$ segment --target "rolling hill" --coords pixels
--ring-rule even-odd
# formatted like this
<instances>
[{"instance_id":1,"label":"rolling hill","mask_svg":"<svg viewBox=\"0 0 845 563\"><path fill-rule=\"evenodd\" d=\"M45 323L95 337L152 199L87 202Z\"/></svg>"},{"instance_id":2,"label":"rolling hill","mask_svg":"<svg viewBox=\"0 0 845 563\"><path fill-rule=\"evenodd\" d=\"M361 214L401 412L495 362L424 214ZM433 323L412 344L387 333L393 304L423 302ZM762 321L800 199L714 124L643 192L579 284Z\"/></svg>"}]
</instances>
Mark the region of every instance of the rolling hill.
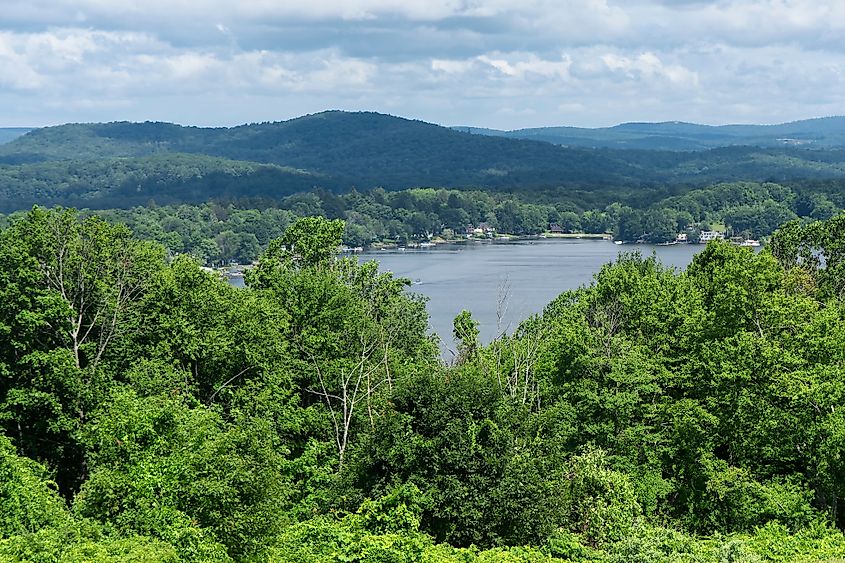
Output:
<instances>
[{"instance_id":1,"label":"rolling hill","mask_svg":"<svg viewBox=\"0 0 845 563\"><path fill-rule=\"evenodd\" d=\"M422 184L437 185L495 184L524 182L545 184L576 177L585 182L618 181L636 172L626 162L589 150L569 150L546 143L470 135L432 124L373 113L350 113L331 111L282 122L246 125L230 128L183 127L167 123L135 123L75 124L39 129L0 148L0 163L17 164L62 160L90 160L104 158L133 158L172 153L199 154L243 161L280 165L333 177L338 185L381 186L399 188Z\"/></svg>"},{"instance_id":2,"label":"rolling hill","mask_svg":"<svg viewBox=\"0 0 845 563\"><path fill-rule=\"evenodd\" d=\"M474 134L428 123L380 114L330 111L281 122L252 124L229 128L197 128L159 122L72 124L34 130L0 147L0 210L21 209L34 203L83 205L89 207L126 207L151 200L172 203L206 201L210 199L277 198L318 187L337 192L378 187L397 189L421 186L491 188L501 190L549 190L584 193L599 190L627 190L666 185L698 186L719 181L813 179L839 178L845 174L845 149L808 150L792 147L762 148L733 146L693 152L564 147L542 141Z\"/></svg>"}]
</instances>

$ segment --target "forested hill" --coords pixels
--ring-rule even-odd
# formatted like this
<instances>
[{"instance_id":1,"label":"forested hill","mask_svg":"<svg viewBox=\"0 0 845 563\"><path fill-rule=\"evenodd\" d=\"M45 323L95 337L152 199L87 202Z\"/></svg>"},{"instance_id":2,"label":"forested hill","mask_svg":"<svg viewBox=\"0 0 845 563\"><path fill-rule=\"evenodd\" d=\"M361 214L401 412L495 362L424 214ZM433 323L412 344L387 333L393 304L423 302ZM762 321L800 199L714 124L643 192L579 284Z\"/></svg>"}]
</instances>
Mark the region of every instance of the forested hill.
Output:
<instances>
[{"instance_id":1,"label":"forested hill","mask_svg":"<svg viewBox=\"0 0 845 563\"><path fill-rule=\"evenodd\" d=\"M73 124L35 130L0 147L0 212L26 208L35 203L70 205L96 208L133 206L154 200L160 203L202 202L211 199L278 198L318 187L337 192L378 187L394 190L420 186L464 188L475 187L514 190L554 189L570 195L573 191L618 191L656 185L700 186L725 181L778 181L837 178L845 173L845 149L807 150L788 148L727 147L700 152L685 152L567 148L548 143L472 134L440 126L380 114L331 111L282 122L245 125L231 128L197 128L165 123L139 123Z\"/></svg>"},{"instance_id":2,"label":"forested hill","mask_svg":"<svg viewBox=\"0 0 845 563\"><path fill-rule=\"evenodd\" d=\"M588 179L591 170L605 170L594 178L608 178L609 167L620 176L632 175L629 164L591 151L571 151L547 144L471 135L433 124L380 114L330 111L281 122L252 124L229 128L202 128L155 122L137 123L72 124L36 130L0 149L0 160L7 162L39 162L54 160L140 157L163 153L200 154L238 160L281 165L320 172L364 183L405 185L427 180L431 183L482 182L485 175L495 177L521 170L531 170L537 178L550 171L559 175L583 167L578 176Z\"/></svg>"},{"instance_id":3,"label":"forested hill","mask_svg":"<svg viewBox=\"0 0 845 563\"><path fill-rule=\"evenodd\" d=\"M703 150L720 147L735 146L825 148L845 147L845 117L838 116L805 120L773 125L734 125L712 126L674 121L657 123L626 123L606 128L552 127L530 128L507 131L480 128L460 127L455 129L473 133L517 139L535 140L573 147L601 147L608 148L682 151Z\"/></svg>"}]
</instances>

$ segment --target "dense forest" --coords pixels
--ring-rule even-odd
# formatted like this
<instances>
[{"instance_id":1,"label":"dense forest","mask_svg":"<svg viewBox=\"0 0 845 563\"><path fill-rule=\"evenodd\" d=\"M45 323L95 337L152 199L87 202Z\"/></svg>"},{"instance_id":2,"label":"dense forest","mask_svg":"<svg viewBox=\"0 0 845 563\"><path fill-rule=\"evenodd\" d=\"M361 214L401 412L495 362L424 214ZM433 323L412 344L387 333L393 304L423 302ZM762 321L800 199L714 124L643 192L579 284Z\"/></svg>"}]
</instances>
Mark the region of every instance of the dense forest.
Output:
<instances>
[{"instance_id":1,"label":"dense forest","mask_svg":"<svg viewBox=\"0 0 845 563\"><path fill-rule=\"evenodd\" d=\"M669 190L675 191L734 181L781 182L840 179L845 171L845 147L825 148L730 146L695 152L562 147L546 142L474 134L426 123L373 113L349 113L333 111L307 116L283 122L254 124L228 128L184 127L167 123L126 123L74 124L38 129L0 146L0 213L26 209L34 204L97 208L126 208L155 202L160 205L257 198L277 201L294 194L319 188L339 194L382 187L388 191L419 187L485 189L533 194L545 191L582 206L598 199L605 200Z\"/></svg>"},{"instance_id":2,"label":"dense forest","mask_svg":"<svg viewBox=\"0 0 845 563\"><path fill-rule=\"evenodd\" d=\"M298 218L316 216L345 220L343 244L353 247L381 244L406 244L441 238L452 240L491 234L473 234L473 228L482 225L498 234L523 236L544 233L552 226L565 233L610 234L618 240L658 243L674 240L678 233L686 233L694 241L698 232L717 226L731 236L757 239L769 236L780 224L798 218L806 221L827 219L845 208L845 183L839 180L822 183L793 183L789 185L743 182L720 184L674 194L670 190L616 194L621 201L607 198L558 198L555 192L508 192L471 190L415 189L390 192L382 189L336 194L322 189L277 200L250 199L234 203L214 202L198 205L153 206L83 212L85 216L95 214L113 224L125 224L140 238L161 243L170 255L191 254L205 264L251 263ZM0 226L22 213L0 218Z\"/></svg>"},{"instance_id":3,"label":"dense forest","mask_svg":"<svg viewBox=\"0 0 845 563\"><path fill-rule=\"evenodd\" d=\"M35 210L9 218L0 239L0 559L28 561L268 561L424 562L835 561L845 559L845 410L845 214L815 222L788 221L760 253L718 241L710 243L683 273L666 269L654 259L630 253L601 269L590 286L564 293L511 334L481 347L471 312L462 312L453 325L460 356L450 366L440 363L422 299L407 292L408 281L378 271L377 265L335 256L345 228L343 220L309 217L292 220L247 275L245 290L234 288L185 254L169 258L162 245L136 238L127 227L67 210Z\"/></svg>"}]
</instances>

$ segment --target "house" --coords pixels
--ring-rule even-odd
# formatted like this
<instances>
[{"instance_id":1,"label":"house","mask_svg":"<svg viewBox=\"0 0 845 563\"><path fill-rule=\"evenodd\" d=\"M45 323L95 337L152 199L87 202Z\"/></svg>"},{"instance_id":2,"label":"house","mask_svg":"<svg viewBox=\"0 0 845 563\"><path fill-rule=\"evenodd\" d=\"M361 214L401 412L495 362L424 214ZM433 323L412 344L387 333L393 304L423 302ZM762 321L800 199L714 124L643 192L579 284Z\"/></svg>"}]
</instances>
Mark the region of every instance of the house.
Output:
<instances>
[{"instance_id":1,"label":"house","mask_svg":"<svg viewBox=\"0 0 845 563\"><path fill-rule=\"evenodd\" d=\"M701 231L699 235L699 243L705 244L712 240L720 239L720 240L725 238L724 233L717 231Z\"/></svg>"},{"instance_id":2,"label":"house","mask_svg":"<svg viewBox=\"0 0 845 563\"><path fill-rule=\"evenodd\" d=\"M566 232L559 224L553 223L549 225L549 232L552 233L561 234Z\"/></svg>"},{"instance_id":3,"label":"house","mask_svg":"<svg viewBox=\"0 0 845 563\"><path fill-rule=\"evenodd\" d=\"M483 230L481 231L485 234L495 234L496 230L493 226L488 223L484 222L482 222L479 226L479 228Z\"/></svg>"}]
</instances>

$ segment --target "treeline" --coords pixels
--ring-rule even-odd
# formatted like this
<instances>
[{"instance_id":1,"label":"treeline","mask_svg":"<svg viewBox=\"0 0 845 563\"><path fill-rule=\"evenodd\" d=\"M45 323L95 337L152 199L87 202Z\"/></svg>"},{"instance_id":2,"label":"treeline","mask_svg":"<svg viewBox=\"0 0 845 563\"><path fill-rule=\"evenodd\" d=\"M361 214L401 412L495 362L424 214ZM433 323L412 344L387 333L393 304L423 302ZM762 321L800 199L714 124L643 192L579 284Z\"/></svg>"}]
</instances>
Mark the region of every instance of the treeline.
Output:
<instances>
[{"instance_id":1,"label":"treeline","mask_svg":"<svg viewBox=\"0 0 845 563\"><path fill-rule=\"evenodd\" d=\"M292 195L277 202L255 199L239 203L137 207L127 210L90 211L112 223L125 224L140 238L163 244L170 254L191 254L205 263L252 262L299 217L320 216L345 220L343 243L351 247L365 247L377 243L407 244L442 237L449 239L464 238L475 227L484 226L503 234L538 235L553 227L567 233L611 233L617 240L659 243L674 240L678 233L687 233L693 240L699 231L717 227L726 229L729 235L756 239L770 235L779 225L792 219L819 220L831 217L845 206L845 191L838 183L786 186L774 183L744 183L721 184L665 197L652 204L633 198L599 207L579 206L548 194L432 189L417 189L389 192L382 189L338 195L324 190Z\"/></svg>"},{"instance_id":2,"label":"treeline","mask_svg":"<svg viewBox=\"0 0 845 563\"><path fill-rule=\"evenodd\" d=\"M640 210L630 205L609 206L608 211L612 209L613 232L617 240L632 241L642 240L657 243L673 240L677 233L687 232L694 237L697 231L710 229L714 224L724 228L729 236L758 239L770 235L783 223L800 218L806 220L823 220L838 214L845 206L845 189L837 183L818 184L796 183L788 185L768 183L736 182L716 185L686 192L682 195L671 196Z\"/></svg>"},{"instance_id":3,"label":"treeline","mask_svg":"<svg viewBox=\"0 0 845 563\"><path fill-rule=\"evenodd\" d=\"M0 559L24 561L356 561L360 562L625 561L830 561L845 556L845 470L845 376L845 215L807 225L791 221L762 252L712 242L682 274L632 253L601 269L591 286L565 293L512 334L481 347L471 312L454 319L458 354L451 366L439 362L422 300L406 292L407 282L335 253L344 229L343 221L312 217L293 221L248 274L245 289L234 288L185 255L168 259L162 246L135 238L126 227L67 211L34 209L0 233Z\"/></svg>"}]
</instances>

